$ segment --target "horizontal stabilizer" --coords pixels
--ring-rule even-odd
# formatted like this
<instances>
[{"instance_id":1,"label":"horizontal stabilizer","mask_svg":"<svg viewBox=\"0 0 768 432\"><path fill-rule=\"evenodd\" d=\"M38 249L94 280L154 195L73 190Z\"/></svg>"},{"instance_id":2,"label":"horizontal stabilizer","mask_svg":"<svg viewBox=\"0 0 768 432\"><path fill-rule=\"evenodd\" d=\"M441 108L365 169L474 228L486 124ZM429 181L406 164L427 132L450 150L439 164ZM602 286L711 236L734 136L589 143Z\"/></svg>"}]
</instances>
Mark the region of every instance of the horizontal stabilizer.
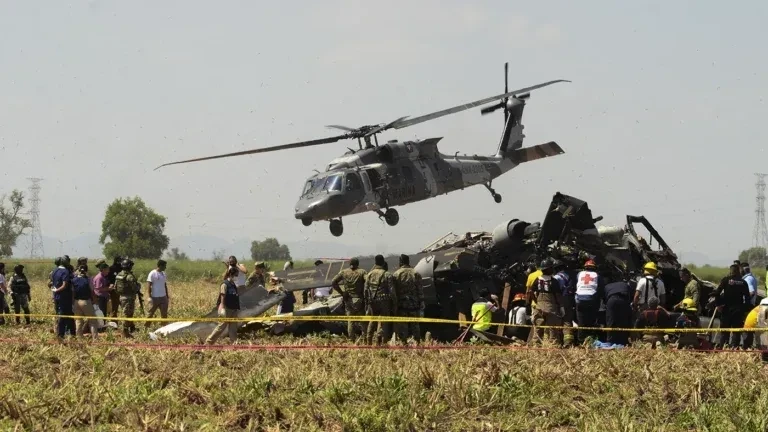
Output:
<instances>
[{"instance_id":1,"label":"horizontal stabilizer","mask_svg":"<svg viewBox=\"0 0 768 432\"><path fill-rule=\"evenodd\" d=\"M552 141L550 142L530 147L518 149L510 152L510 159L518 164L548 157L559 155L565 153L556 142Z\"/></svg>"}]
</instances>

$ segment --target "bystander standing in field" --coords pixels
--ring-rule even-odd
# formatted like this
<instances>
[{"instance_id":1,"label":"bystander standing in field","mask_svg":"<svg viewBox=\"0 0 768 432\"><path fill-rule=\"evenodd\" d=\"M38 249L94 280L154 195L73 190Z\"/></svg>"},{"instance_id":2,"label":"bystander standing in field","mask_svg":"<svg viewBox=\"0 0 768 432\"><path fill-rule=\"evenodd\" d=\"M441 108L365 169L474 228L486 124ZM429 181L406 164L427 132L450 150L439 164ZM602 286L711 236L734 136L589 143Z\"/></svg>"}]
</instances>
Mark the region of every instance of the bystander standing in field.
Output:
<instances>
[{"instance_id":1,"label":"bystander standing in field","mask_svg":"<svg viewBox=\"0 0 768 432\"><path fill-rule=\"evenodd\" d=\"M97 261L96 266L99 271L94 277L92 283L95 296L98 307L104 315L106 317L108 313L107 308L110 298L111 293L114 288L111 284L110 286L109 277L110 269L105 260L101 259Z\"/></svg>"},{"instance_id":2,"label":"bystander standing in field","mask_svg":"<svg viewBox=\"0 0 768 432\"><path fill-rule=\"evenodd\" d=\"M747 283L750 295L750 303L752 306L756 305L757 292L758 286L758 282L756 277L752 273L750 267L748 263L742 263L742 276L743 280Z\"/></svg>"},{"instance_id":3,"label":"bystander standing in field","mask_svg":"<svg viewBox=\"0 0 768 432\"><path fill-rule=\"evenodd\" d=\"M240 309L240 305L238 289L236 283L239 271L236 266L230 266L225 275L226 277L220 287L217 304L218 314L220 317L231 318L236 318ZM206 344L211 345L216 342L226 329L228 330L228 335L231 343L236 342L239 323L233 321L231 322L225 321L218 324L206 340Z\"/></svg>"},{"instance_id":4,"label":"bystander standing in field","mask_svg":"<svg viewBox=\"0 0 768 432\"><path fill-rule=\"evenodd\" d=\"M54 294L55 289L53 285L53 276L56 271L58 267L62 265L61 257L57 257L54 261L54 267L49 274L48 279L48 287L52 292L52 299L54 308L54 312L56 309L55 292ZM58 329L58 318L54 318L53 323L53 333L57 335Z\"/></svg>"},{"instance_id":5,"label":"bystander standing in field","mask_svg":"<svg viewBox=\"0 0 768 432\"><path fill-rule=\"evenodd\" d=\"M14 312L17 315L15 319L16 323L20 325L20 317L18 316L23 308L26 324L30 325L30 314L29 303L31 299L31 290L26 276L24 273L24 266L20 264L14 267L14 274L11 279L10 286L11 295L13 300Z\"/></svg>"},{"instance_id":6,"label":"bystander standing in field","mask_svg":"<svg viewBox=\"0 0 768 432\"><path fill-rule=\"evenodd\" d=\"M283 271L293 270L294 266L294 265L293 261L288 261L284 264Z\"/></svg>"},{"instance_id":7,"label":"bystander standing in field","mask_svg":"<svg viewBox=\"0 0 768 432\"><path fill-rule=\"evenodd\" d=\"M232 266L238 270L238 274L237 278L235 282L241 293L244 288L248 284L246 280L247 276L247 269L244 264L238 263L236 256L229 256L228 260L225 264L229 270ZM223 277L226 278L226 270Z\"/></svg>"},{"instance_id":8,"label":"bystander standing in field","mask_svg":"<svg viewBox=\"0 0 768 432\"><path fill-rule=\"evenodd\" d=\"M0 315L0 325L5 324L5 314L10 313L10 309L7 302L8 289L6 284L5 273L5 264L0 262Z\"/></svg>"},{"instance_id":9,"label":"bystander standing in field","mask_svg":"<svg viewBox=\"0 0 768 432\"><path fill-rule=\"evenodd\" d=\"M67 332L72 336L76 335L75 321L72 317L74 312L73 311L72 275L66 266L67 260L62 258L59 265L52 275L52 279L53 293L56 310L56 314L60 316L57 325L57 337L62 340Z\"/></svg>"},{"instance_id":10,"label":"bystander standing in field","mask_svg":"<svg viewBox=\"0 0 768 432\"><path fill-rule=\"evenodd\" d=\"M74 311L76 316L85 317L94 317L90 319L80 318L77 327L76 334L79 338L84 335L86 323L89 326L91 337L95 340L98 334L98 327L93 304L93 298L95 297L90 279L88 275L88 268L87 264L80 264L72 280L72 287L74 299Z\"/></svg>"},{"instance_id":11,"label":"bystander standing in field","mask_svg":"<svg viewBox=\"0 0 768 432\"><path fill-rule=\"evenodd\" d=\"M168 263L162 259L157 261L157 267L150 272L147 278L148 290L150 297L151 306L148 314L148 318L154 318L155 312L159 309L162 318L168 318L169 294L167 284L167 280L165 271ZM146 328L150 327L150 321L146 321Z\"/></svg>"}]
</instances>

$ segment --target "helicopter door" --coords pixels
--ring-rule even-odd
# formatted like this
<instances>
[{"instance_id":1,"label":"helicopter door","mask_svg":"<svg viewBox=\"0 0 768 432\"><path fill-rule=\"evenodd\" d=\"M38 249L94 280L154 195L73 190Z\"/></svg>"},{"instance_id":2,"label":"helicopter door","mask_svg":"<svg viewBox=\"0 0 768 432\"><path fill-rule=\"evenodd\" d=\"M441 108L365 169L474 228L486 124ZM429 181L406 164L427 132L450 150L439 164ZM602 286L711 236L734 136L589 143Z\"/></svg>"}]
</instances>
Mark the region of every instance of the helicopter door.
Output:
<instances>
[{"instance_id":1,"label":"helicopter door","mask_svg":"<svg viewBox=\"0 0 768 432\"><path fill-rule=\"evenodd\" d=\"M365 195L364 187L359 175L355 172L348 172L345 176L345 194L348 198L353 204L355 206L359 205L362 201Z\"/></svg>"}]
</instances>

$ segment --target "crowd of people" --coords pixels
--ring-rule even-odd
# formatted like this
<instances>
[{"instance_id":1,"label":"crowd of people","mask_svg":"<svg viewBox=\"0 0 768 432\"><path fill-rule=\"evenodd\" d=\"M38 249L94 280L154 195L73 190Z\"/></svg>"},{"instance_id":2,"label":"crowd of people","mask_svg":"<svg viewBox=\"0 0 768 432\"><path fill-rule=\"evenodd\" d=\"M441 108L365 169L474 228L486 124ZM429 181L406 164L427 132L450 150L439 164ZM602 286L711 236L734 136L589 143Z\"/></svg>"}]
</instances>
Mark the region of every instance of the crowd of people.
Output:
<instances>
[{"instance_id":1,"label":"crowd of people","mask_svg":"<svg viewBox=\"0 0 768 432\"><path fill-rule=\"evenodd\" d=\"M768 308L768 298L758 304L757 281L748 264L734 263L715 291L704 296L701 283L685 268L678 274L684 286L683 299L669 311L665 307L669 293L654 262L645 263L642 277L606 282L593 260L586 261L581 269L570 269L562 261L546 259L537 267L530 267L527 273L526 292L514 295L508 313L508 323L519 325L507 329L507 334L527 341L551 341L564 346L580 345L590 340L602 340L613 345L627 345L632 340L641 340L655 345L665 340L660 328L699 327L701 313L719 314L721 328L757 327L757 312L760 306ZM163 319L168 317L170 297L166 274L167 261L159 260L146 279L150 310L145 314L141 285L133 272L133 260L116 256L111 266L103 259L97 259L95 276L89 276L88 258L80 257L74 267L67 255L57 258L48 282L57 316L53 330L60 339L68 335L98 337L98 318L106 315L111 305L111 317L135 318L137 301L143 315L152 319L158 311ZM349 266L334 277L329 286L314 290L313 297L322 300L335 291L341 295L347 316L376 316L423 317L425 305L421 276L411 267L408 255L399 256L399 268L390 273L383 255L376 255L371 271L360 268L358 259L352 258ZM266 264L258 261L249 276L246 267L230 255L220 287L216 306L220 317L235 318L240 310L240 296L246 287L254 284L266 286ZM388 342L394 334L403 342L411 338L419 343L422 336L418 322L350 321L346 330L352 339L362 337L367 344ZM16 265L10 280L6 279L5 264L0 262L0 305L3 313L11 313L6 297L11 298L18 325L21 321L20 312L24 311L26 324L30 323L31 289L22 265ZM500 307L498 297L486 291L480 292L471 309L474 330L485 331L492 327L492 316ZM754 346L754 332L720 332L719 346L750 348ZM205 341L211 345L227 331L231 342L236 341L239 322L220 322ZM278 307L278 314L293 312L295 297L290 291ZM137 330L134 321L121 321L123 336L130 337ZM285 263L284 270L292 269L293 262ZM602 332L599 327L620 329ZM0 324L5 324L5 317L0 314ZM629 332L630 328L643 329L639 332ZM74 316L82 317L76 324Z\"/></svg>"},{"instance_id":2,"label":"crowd of people","mask_svg":"<svg viewBox=\"0 0 768 432\"><path fill-rule=\"evenodd\" d=\"M527 327L517 327L510 330L513 335L527 341L550 341L565 346L580 345L592 339L615 345L627 345L631 340L641 340L654 346L664 342L664 333L657 329L700 327L700 314L719 316L721 328L756 328L759 308L768 306L768 299L758 303L757 280L746 263L735 262L730 266L729 275L723 278L715 291L704 297L701 283L684 267L678 275L684 286L683 299L669 310L663 306L668 304L667 297L671 294L667 289L655 263L649 262L644 265L643 274L636 281L629 277L607 283L592 260L585 261L583 269L573 271L560 261L547 259L537 268L529 268L525 294L518 294L513 299L508 318L510 324L542 326L531 333ZM754 346L754 331L728 332L723 331L715 346L748 349ZM473 308L473 318L480 323L474 326L482 331L490 327L490 318L485 311L494 311L498 306L498 298L485 298L481 297ZM682 345L696 345L695 335L687 332L678 342ZM600 331L601 327L627 330ZM564 327L560 329L545 328L550 327ZM642 331L628 331L633 328Z\"/></svg>"}]
</instances>

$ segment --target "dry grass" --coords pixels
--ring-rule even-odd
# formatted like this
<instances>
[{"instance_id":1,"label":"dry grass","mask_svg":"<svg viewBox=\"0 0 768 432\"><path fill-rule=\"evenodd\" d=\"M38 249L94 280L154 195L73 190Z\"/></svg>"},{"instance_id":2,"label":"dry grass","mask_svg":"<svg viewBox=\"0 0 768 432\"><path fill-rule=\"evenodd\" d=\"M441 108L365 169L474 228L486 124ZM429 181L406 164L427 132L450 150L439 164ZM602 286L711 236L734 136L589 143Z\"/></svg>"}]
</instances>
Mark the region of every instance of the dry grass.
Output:
<instances>
[{"instance_id":1,"label":"dry grass","mask_svg":"<svg viewBox=\"0 0 768 432\"><path fill-rule=\"evenodd\" d=\"M754 354L700 354L661 350L628 350L617 352L598 352L581 349L554 351L512 351L480 347L465 350L351 351L346 350L278 351L188 351L146 350L90 345L86 342L61 345L51 343L50 321L24 328L13 325L0 328L0 338L25 338L33 344L5 344L0 352L0 430L167 430L208 431L231 430L403 431L502 430L613 431L768 430L768 371ZM209 310L216 296L214 284L173 284L172 315L198 316ZM244 343L300 345L338 343L336 338L321 336L307 339L271 338L259 333ZM48 292L36 285L34 307L38 311L51 307Z\"/></svg>"}]
</instances>

